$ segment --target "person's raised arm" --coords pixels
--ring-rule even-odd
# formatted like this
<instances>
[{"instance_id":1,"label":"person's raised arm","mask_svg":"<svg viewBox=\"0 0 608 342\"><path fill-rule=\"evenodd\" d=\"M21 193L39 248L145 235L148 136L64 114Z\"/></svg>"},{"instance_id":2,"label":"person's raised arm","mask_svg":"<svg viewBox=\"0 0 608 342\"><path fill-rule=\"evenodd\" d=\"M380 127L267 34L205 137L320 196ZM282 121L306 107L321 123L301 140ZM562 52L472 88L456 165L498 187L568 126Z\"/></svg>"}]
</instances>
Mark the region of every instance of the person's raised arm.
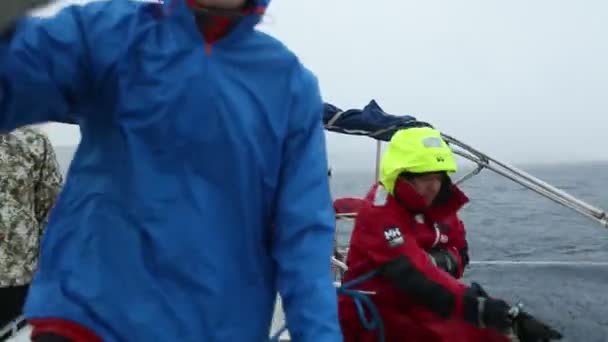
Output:
<instances>
[{"instance_id":1,"label":"person's raised arm","mask_svg":"<svg viewBox=\"0 0 608 342\"><path fill-rule=\"evenodd\" d=\"M81 6L68 6L51 18L23 17L18 20L12 29L6 30L0 35L0 132L7 132L21 126L52 121L64 121L73 109L74 105L88 88L85 44L83 39L85 24L81 11Z\"/></svg>"},{"instance_id":2,"label":"person's raised arm","mask_svg":"<svg viewBox=\"0 0 608 342\"><path fill-rule=\"evenodd\" d=\"M289 115L289 131L283 150L281 173L281 182L278 192L275 222L276 224L272 252L278 266L277 287L282 298L290 335L293 341L342 341L337 314L337 297L330 273L330 261L334 236L335 214L332 206L327 174L327 162L324 132L321 117L323 108L316 78L301 65L295 76L291 91L293 98Z\"/></svg>"}]
</instances>

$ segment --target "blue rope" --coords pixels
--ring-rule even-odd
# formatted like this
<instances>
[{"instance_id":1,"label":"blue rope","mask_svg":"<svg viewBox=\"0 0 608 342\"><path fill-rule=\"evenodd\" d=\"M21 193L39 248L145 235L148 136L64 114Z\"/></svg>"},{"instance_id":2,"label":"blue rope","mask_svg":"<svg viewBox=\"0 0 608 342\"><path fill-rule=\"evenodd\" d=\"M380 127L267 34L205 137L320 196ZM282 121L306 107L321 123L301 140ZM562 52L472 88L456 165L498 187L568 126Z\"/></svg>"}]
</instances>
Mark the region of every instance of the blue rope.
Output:
<instances>
[{"instance_id":1,"label":"blue rope","mask_svg":"<svg viewBox=\"0 0 608 342\"><path fill-rule=\"evenodd\" d=\"M377 275L378 271L372 271L348 282L344 284L339 288L337 290L339 294L350 296L353 300L357 309L358 316L365 329L371 331L378 330L378 342L384 342L384 327L382 318L369 295L356 290L352 290L351 288L367 281ZM368 320L365 310L366 308L368 310L370 318Z\"/></svg>"},{"instance_id":2,"label":"blue rope","mask_svg":"<svg viewBox=\"0 0 608 342\"><path fill-rule=\"evenodd\" d=\"M350 296L353 300L357 309L358 317L365 329L371 331L378 330L378 342L384 342L384 328L382 319L375 305L367 294L350 289L376 276L377 271L372 271L348 282L337 288L337 293L343 295ZM287 326L285 325L276 333L271 337L270 342L280 342L280 335L287 330ZM370 318L368 319L366 313L366 309L368 310Z\"/></svg>"}]
</instances>

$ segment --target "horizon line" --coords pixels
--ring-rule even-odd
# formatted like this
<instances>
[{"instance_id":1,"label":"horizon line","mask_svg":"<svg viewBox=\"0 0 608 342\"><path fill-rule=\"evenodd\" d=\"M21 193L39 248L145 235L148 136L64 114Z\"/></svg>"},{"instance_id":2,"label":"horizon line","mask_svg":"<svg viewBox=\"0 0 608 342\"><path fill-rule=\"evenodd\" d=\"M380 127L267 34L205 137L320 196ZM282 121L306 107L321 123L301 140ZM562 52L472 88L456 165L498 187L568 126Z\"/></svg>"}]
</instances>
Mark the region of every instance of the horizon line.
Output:
<instances>
[{"instance_id":1,"label":"horizon line","mask_svg":"<svg viewBox=\"0 0 608 342\"><path fill-rule=\"evenodd\" d=\"M506 161L507 163L516 165L531 166L536 166L557 165L555 164L564 165L572 165L580 163L587 164L608 163L608 159L587 159L583 160L559 160L537 161ZM79 145L55 144L54 147L57 148L75 148ZM356 167L350 167L347 169L354 170L364 170L364 168Z\"/></svg>"}]
</instances>

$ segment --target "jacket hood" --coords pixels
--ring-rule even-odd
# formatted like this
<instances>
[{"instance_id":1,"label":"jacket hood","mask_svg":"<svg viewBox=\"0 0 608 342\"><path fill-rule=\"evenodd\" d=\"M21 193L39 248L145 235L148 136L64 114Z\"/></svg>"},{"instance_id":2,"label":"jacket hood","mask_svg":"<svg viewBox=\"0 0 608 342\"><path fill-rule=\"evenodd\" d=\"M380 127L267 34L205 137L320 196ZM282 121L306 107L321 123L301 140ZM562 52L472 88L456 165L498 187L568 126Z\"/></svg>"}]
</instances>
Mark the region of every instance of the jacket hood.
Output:
<instances>
[{"instance_id":1,"label":"jacket hood","mask_svg":"<svg viewBox=\"0 0 608 342\"><path fill-rule=\"evenodd\" d=\"M432 206L420 195L416 191L412 186L399 178L395 184L394 195L393 195L401 207L407 210L415 213L422 212L429 214L436 218L440 218L454 214L460 210L463 206L469 202L468 197L455 185L450 185L450 189L451 193L446 203L439 206Z\"/></svg>"}]
</instances>

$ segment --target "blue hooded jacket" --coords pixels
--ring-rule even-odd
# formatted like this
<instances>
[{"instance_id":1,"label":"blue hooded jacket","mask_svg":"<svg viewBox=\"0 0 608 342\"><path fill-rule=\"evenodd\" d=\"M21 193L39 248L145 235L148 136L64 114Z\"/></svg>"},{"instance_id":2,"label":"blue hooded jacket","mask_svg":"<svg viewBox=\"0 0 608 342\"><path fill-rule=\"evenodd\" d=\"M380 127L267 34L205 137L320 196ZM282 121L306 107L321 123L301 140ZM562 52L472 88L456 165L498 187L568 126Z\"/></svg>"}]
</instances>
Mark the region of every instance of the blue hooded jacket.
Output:
<instances>
[{"instance_id":1,"label":"blue hooded jacket","mask_svg":"<svg viewBox=\"0 0 608 342\"><path fill-rule=\"evenodd\" d=\"M166 0L159 17L154 5L140 1L113 0L68 7L51 18L21 19L14 34L0 43L0 131L8 131L23 125L50 121L69 122L74 118L81 128L81 140L42 241L39 268L25 307L26 318L59 318L74 321L88 328L107 341L267 341L277 289L281 295L293 341L341 341L335 292L330 275L330 260L334 230L334 214L329 193L321 100L316 79L282 43L254 29L260 16L244 16L229 34L207 50L192 13L183 0ZM266 6L269 0L256 0L257 5Z\"/></svg>"}]
</instances>

